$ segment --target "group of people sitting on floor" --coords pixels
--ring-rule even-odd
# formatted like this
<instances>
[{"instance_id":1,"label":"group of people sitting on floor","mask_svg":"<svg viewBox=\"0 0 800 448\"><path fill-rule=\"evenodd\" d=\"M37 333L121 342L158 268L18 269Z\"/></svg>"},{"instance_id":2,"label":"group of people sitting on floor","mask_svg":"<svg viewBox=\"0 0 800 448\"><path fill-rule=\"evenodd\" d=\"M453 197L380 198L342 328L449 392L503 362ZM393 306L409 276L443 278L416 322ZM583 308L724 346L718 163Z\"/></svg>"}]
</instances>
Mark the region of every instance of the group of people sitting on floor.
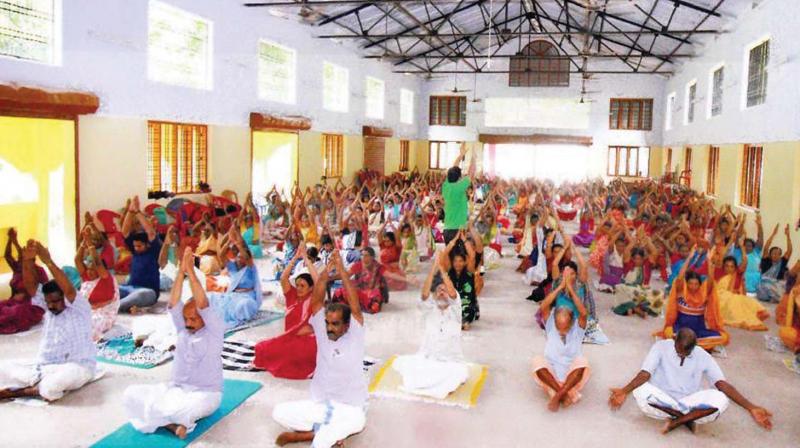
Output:
<instances>
[{"instance_id":1,"label":"group of people sitting on floor","mask_svg":"<svg viewBox=\"0 0 800 448\"><path fill-rule=\"evenodd\" d=\"M518 270L533 289L529 299L538 303L537 319L546 336L544 355L533 360L532 378L548 393L550 411L576 404L590 375L589 361L582 355L582 344L599 319L593 291L614 294L613 312L620 315L664 316L664 324L638 375L625 388L613 389L609 403L616 410L631 392L645 415L668 420L665 432L715 420L726 408L730 399L747 409L760 426L771 428L769 412L745 399L725 378L709 352L730 342L725 325L761 331L769 314L761 302L777 302L781 340L794 352L800 351L800 287L796 283L800 262L789 268L792 250L789 226L785 226L786 251L772 245L778 224L765 243L760 215L756 215L757 239L747 238L745 218L689 189L645 180L634 183L591 181L556 185L533 179L510 181L476 175L474 153L465 176L460 168L468 153L464 147L447 173L360 175L350 187L340 183L292 189L289 197L273 187L258 209L249 194L243 204L212 199L205 205L184 203L166 224L156 206L142 209L138 197L131 198L115 221L87 213L73 267L57 267L44 246L30 239L23 248L12 228L4 256L13 272L11 300L0 302L0 333L22 332L44 319L44 332L37 362L0 364L0 398L36 396L53 401L95 377L95 344L114 324L118 312L135 314L157 303L160 292L169 291L168 310L177 333L172 382L129 387L122 396L133 427L147 433L164 426L182 438L219 407L222 391L222 341L226 330L252 319L263 303L262 281L278 280L286 308L283 334L256 343L253 366L280 378L311 379L311 400L279 404L272 417L290 431L279 436L277 444L313 440L314 446L331 446L365 427L367 390L362 368L365 335L364 314L383 311L393 291L415 286L421 263L431 262L418 303L425 319L420 351L394 359L393 368L401 375L403 392L443 399L467 381L468 373L461 346L461 335L481 318L479 300L486 276L496 267L507 243L521 260ZM275 278L261 278L256 260L268 256ZM564 224L578 219L578 233L569 235ZM664 283L664 290L651 283L653 273ZM701 382L705 376L716 389L704 389Z\"/></svg>"}]
</instances>

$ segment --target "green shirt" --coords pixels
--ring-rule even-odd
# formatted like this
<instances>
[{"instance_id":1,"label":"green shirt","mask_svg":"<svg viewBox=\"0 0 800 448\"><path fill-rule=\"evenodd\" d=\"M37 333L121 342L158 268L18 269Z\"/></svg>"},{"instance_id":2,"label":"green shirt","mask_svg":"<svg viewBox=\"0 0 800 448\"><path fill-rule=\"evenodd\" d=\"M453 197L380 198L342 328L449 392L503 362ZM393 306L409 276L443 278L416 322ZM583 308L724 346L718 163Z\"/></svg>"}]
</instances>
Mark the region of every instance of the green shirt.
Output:
<instances>
[{"instance_id":1,"label":"green shirt","mask_svg":"<svg viewBox=\"0 0 800 448\"><path fill-rule=\"evenodd\" d=\"M468 218L468 202L466 192L470 184L470 179L467 177L463 177L458 181L454 183L445 181L442 186L442 194L444 201L445 216L444 223L445 230L452 230L465 228Z\"/></svg>"}]
</instances>

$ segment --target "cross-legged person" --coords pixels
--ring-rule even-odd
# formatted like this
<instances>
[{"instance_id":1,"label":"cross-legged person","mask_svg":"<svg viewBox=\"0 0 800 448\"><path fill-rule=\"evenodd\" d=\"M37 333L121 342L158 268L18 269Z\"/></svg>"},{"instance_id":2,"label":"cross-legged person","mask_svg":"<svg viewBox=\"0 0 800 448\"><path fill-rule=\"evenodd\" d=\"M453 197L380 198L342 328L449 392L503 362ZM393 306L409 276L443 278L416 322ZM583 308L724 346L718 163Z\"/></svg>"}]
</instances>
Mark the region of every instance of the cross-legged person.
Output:
<instances>
[{"instance_id":1,"label":"cross-legged person","mask_svg":"<svg viewBox=\"0 0 800 448\"><path fill-rule=\"evenodd\" d=\"M549 396L548 409L556 413L561 406L568 407L581 399L580 391L589 379L588 361L582 355L582 347L587 321L587 312L582 300L573 289L574 279L576 274L572 268L565 268L563 281L545 299L541 305L542 314L545 321L546 340L544 356L536 356L533 361L533 374L535 380ZM572 303L558 303L557 299L565 290Z\"/></svg>"},{"instance_id":2,"label":"cross-legged person","mask_svg":"<svg viewBox=\"0 0 800 448\"><path fill-rule=\"evenodd\" d=\"M366 422L365 406L368 398L367 385L362 369L363 365L365 330L363 317L355 288L347 275L342 276L348 304L333 303L323 308L324 291L329 275L329 271L334 268L339 272L346 271L338 251L332 255L332 264L320 274L319 280L315 283L311 306L312 316L310 320L317 342L317 353L316 368L311 384L311 399L282 403L275 406L272 416L274 420L291 431L280 434L276 441L279 446L297 442L311 442L314 448L327 448L339 443L347 437L363 430Z\"/></svg>"},{"instance_id":3,"label":"cross-legged person","mask_svg":"<svg viewBox=\"0 0 800 448\"><path fill-rule=\"evenodd\" d=\"M645 359L640 372L623 388L611 389L609 404L612 410L617 410L623 405L628 396L632 393L641 411L649 417L667 421L662 430L665 434L681 426L685 426L694 433L697 424L704 424L713 422L726 410L730 399L748 411L757 424L766 429L771 429L771 413L765 409L750 402L727 381L718 365L711 355L697 345L697 336L692 329L685 327L678 331L675 340L664 340L656 342ZM704 379L715 388L705 388L702 383Z\"/></svg>"},{"instance_id":4,"label":"cross-legged person","mask_svg":"<svg viewBox=\"0 0 800 448\"><path fill-rule=\"evenodd\" d=\"M153 306L158 300L160 285L159 256L162 244L155 229L145 214L141 212L138 197L134 197L125 216L121 231L126 244L133 254L128 283L119 287L120 293L120 304L119 311L136 313L139 308ZM134 231L134 218L138 223L142 230Z\"/></svg>"},{"instance_id":5,"label":"cross-legged person","mask_svg":"<svg viewBox=\"0 0 800 448\"><path fill-rule=\"evenodd\" d=\"M221 357L225 327L221 317L210 307L206 294L194 270L194 257L190 248L186 248L170 297L169 311L178 334L171 382L152 385L134 385L127 388L123 397L124 407L133 427L144 433L151 433L164 426L182 439L189 433L193 431L198 420L212 414L219 407L222 398L223 374ZM193 297L183 304L181 297L185 277L188 277Z\"/></svg>"},{"instance_id":6,"label":"cross-legged person","mask_svg":"<svg viewBox=\"0 0 800 448\"><path fill-rule=\"evenodd\" d=\"M37 242L29 240L22 253L22 270L24 286L28 294L33 297L32 303L45 309L43 332L37 360L29 362L23 361L11 361L0 364L0 399L27 397L40 397L48 401L59 400L68 391L79 389L94 378L96 365L95 355L96 351L92 336L91 306L87 298L76 290L62 270L54 263L47 249ZM54 279L37 288L35 261L37 257L47 268Z\"/></svg>"}]
</instances>

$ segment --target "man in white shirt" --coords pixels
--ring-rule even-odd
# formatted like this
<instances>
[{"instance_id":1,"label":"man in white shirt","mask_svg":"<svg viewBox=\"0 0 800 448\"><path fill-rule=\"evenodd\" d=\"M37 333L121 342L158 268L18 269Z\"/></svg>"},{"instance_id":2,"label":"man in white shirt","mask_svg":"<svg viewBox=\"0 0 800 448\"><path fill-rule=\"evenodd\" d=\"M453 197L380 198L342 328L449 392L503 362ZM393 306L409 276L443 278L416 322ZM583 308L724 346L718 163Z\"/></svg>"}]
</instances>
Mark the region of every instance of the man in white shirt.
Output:
<instances>
[{"instance_id":1,"label":"man in white shirt","mask_svg":"<svg viewBox=\"0 0 800 448\"><path fill-rule=\"evenodd\" d=\"M311 384L311 399L277 404L273 411L273 419L291 431L279 435L275 443L280 446L290 443L311 441L314 448L327 448L333 446L352 434L362 431L366 422L367 386L363 371L365 327L356 290L348 276L341 276L349 305L333 304L323 307L326 287L330 271L335 268L339 272L346 272L341 258L337 250L332 256L333 263L323 270L314 286L311 301L312 317L310 321L317 343L316 367Z\"/></svg>"},{"instance_id":2,"label":"man in white shirt","mask_svg":"<svg viewBox=\"0 0 800 448\"><path fill-rule=\"evenodd\" d=\"M711 355L701 348L696 348L696 334L690 328L683 328L677 334L674 342L670 340L659 341L654 344L643 364L642 369L634 379L621 389L611 389L609 404L612 410L617 410L623 405L628 395L632 392L639 407L648 417L664 420L668 420L662 431L665 434L685 424L694 433L696 424L703 424L713 422L727 409L730 399L747 410L758 425L768 430L772 427L770 412L750 402L725 380L723 373ZM704 388L703 382L704 378L717 389Z\"/></svg>"},{"instance_id":3,"label":"man in white shirt","mask_svg":"<svg viewBox=\"0 0 800 448\"><path fill-rule=\"evenodd\" d=\"M67 391L76 390L92 380L95 374L96 362L95 358L96 350L92 337L91 307L86 297L76 291L65 274L52 260L48 250L38 242L29 240L23 251L23 281L28 294L33 295L32 303L46 310L38 358L35 362L10 361L0 364L0 400L24 397L40 397L48 401L61 399ZM37 256L48 269L54 279L37 288L35 260Z\"/></svg>"}]
</instances>

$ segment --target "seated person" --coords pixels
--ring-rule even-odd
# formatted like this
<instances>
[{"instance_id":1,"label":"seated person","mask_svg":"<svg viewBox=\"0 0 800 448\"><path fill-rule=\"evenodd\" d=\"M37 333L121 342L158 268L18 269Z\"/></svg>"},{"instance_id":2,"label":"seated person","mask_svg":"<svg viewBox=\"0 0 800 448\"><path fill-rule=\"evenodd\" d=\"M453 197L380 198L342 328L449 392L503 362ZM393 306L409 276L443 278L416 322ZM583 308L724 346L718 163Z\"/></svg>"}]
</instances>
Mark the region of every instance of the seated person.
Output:
<instances>
[{"instance_id":1,"label":"seated person","mask_svg":"<svg viewBox=\"0 0 800 448\"><path fill-rule=\"evenodd\" d=\"M468 366L464 363L461 345L461 316L460 301L456 290L438 259L431 265L431 269L422 290L421 305L425 322L423 341L417 354L400 356L395 359L392 366L403 378L402 390L411 394L443 399L467 380L469 375ZM435 294L433 300L429 299L431 293ZM440 254L437 258L444 256Z\"/></svg>"},{"instance_id":2,"label":"seated person","mask_svg":"<svg viewBox=\"0 0 800 448\"><path fill-rule=\"evenodd\" d=\"M745 294L745 277L748 261L747 257L742 259L742 266L737 265L736 257L729 255L724 258L722 262L723 269L718 273L722 275L715 281L722 317L726 325L754 331L767 331L764 321L769 317L769 313L759 301ZM717 272L717 260L710 259L710 272ZM740 251L745 251L743 242L740 246Z\"/></svg>"},{"instance_id":3,"label":"seated person","mask_svg":"<svg viewBox=\"0 0 800 448\"><path fill-rule=\"evenodd\" d=\"M360 260L355 262L351 267L349 271L337 271L337 275L341 278L348 276L352 279L362 310L372 313L376 313L380 311L384 303L388 303L389 295L386 279L393 278L399 281L401 277L396 277L393 273L387 272L386 268L375 259L375 250L371 247L365 247L362 251ZM346 292L340 288L333 293L333 300L339 302L346 302ZM339 273L344 272L344 276Z\"/></svg>"},{"instance_id":4,"label":"seated person","mask_svg":"<svg viewBox=\"0 0 800 448\"><path fill-rule=\"evenodd\" d=\"M158 259L160 272L160 291L170 291L174 283L179 268L182 244L184 243L181 239L177 227L173 225L168 228Z\"/></svg>"},{"instance_id":5,"label":"seated person","mask_svg":"<svg viewBox=\"0 0 800 448\"><path fill-rule=\"evenodd\" d=\"M123 403L131 424L137 430L144 433L152 433L163 426L182 439L189 433L193 431L198 420L212 414L221 404L223 386L222 351L225 326L221 319L211 308L203 288L194 272L194 259L191 250L187 249L183 255L182 263L172 290L169 305L169 311L178 334L171 382L152 385L131 385L124 391ZM184 304L181 298L184 280L188 276L193 297Z\"/></svg>"},{"instance_id":6,"label":"seated person","mask_svg":"<svg viewBox=\"0 0 800 448\"><path fill-rule=\"evenodd\" d=\"M11 334L26 331L43 320L44 310L31 302L31 297L26 291L23 280L22 264L22 249L17 239L17 234L15 228L9 228L8 235L4 256L6 261L12 272L10 284L12 296L8 299L0 301L0 334ZM34 265L34 277L36 285L47 283L47 274L40 266ZM18 258L13 257L13 248L17 250Z\"/></svg>"},{"instance_id":7,"label":"seated person","mask_svg":"<svg viewBox=\"0 0 800 448\"><path fill-rule=\"evenodd\" d=\"M223 267L223 263L220 262L221 250L221 244L219 244L219 238L216 226L207 219L205 216L202 221L195 225L192 234L200 234L200 240L194 254L199 257L199 269L206 275L215 275L219 273Z\"/></svg>"},{"instance_id":8,"label":"seated person","mask_svg":"<svg viewBox=\"0 0 800 448\"><path fill-rule=\"evenodd\" d=\"M119 308L120 296L119 287L115 277L108 271L104 261L99 257L95 247L91 241L84 239L77 251L75 261L76 267L82 281L80 288L81 294L88 299L92 309L92 337L94 341L99 341L107 331L112 328L117 317Z\"/></svg>"},{"instance_id":9,"label":"seated person","mask_svg":"<svg viewBox=\"0 0 800 448\"><path fill-rule=\"evenodd\" d=\"M316 358L317 346L312 327L309 323L311 316L312 293L317 292L325 295L325 289L313 289L317 275L316 267L306 255L306 246L301 245L287 268L282 273L280 283L286 299L286 312L284 333L275 337L261 341L255 345L255 358L253 363L256 368L269 371L274 377L294 379L309 379L316 368ZM297 275L292 286L290 279L294 266L302 259L310 272Z\"/></svg>"},{"instance_id":10,"label":"seated person","mask_svg":"<svg viewBox=\"0 0 800 448\"><path fill-rule=\"evenodd\" d=\"M729 335L723 328L724 323L721 313L713 275L702 281L700 275L694 271L686 272L697 250L695 246L690 252L677 275L667 301L664 329L654 335L670 340L681 328L689 328L693 330L698 339L698 345L707 350L711 350L719 346L727 345L729 341ZM708 258L713 258L713 250L708 253Z\"/></svg>"},{"instance_id":11,"label":"seated person","mask_svg":"<svg viewBox=\"0 0 800 448\"><path fill-rule=\"evenodd\" d=\"M121 232L125 239L126 244L133 254L131 264L129 279L127 284L119 286L120 294L120 312L136 313L139 308L153 306L158 300L160 285L160 277L158 259L162 244L152 224L140 209L138 197L135 197L126 213ZM132 232L135 217L144 232Z\"/></svg>"},{"instance_id":12,"label":"seated person","mask_svg":"<svg viewBox=\"0 0 800 448\"><path fill-rule=\"evenodd\" d=\"M466 233L462 230L457 232L447 245L443 257L440 257L440 262L443 266L461 299L462 321L462 329L466 331L470 329L471 325L480 318L480 311L478 299L483 284L480 275L476 275L475 252L472 243L466 241Z\"/></svg>"},{"instance_id":13,"label":"seated person","mask_svg":"<svg viewBox=\"0 0 800 448\"><path fill-rule=\"evenodd\" d=\"M0 400L24 397L40 397L48 401L59 400L68 391L79 389L94 378L96 365L96 349L92 337L91 307L86 297L75 289L64 273L53 261L48 250L36 241L29 240L22 254L22 268L24 285L34 304L46 310L38 358L34 364L12 361L0 363ZM47 267L54 279L37 288L35 261L37 257Z\"/></svg>"},{"instance_id":14,"label":"seated person","mask_svg":"<svg viewBox=\"0 0 800 448\"><path fill-rule=\"evenodd\" d=\"M612 410L617 410L623 405L629 394L633 394L639 408L648 417L667 421L662 430L664 434L684 425L694 433L697 424L706 424L714 421L727 409L730 399L748 411L757 424L768 430L772 427L770 412L750 402L730 384L726 380L720 368L712 356L702 349L696 349L697 339L696 334L689 328L682 328L677 333L675 340L665 340L656 342L650 350L639 373L623 388L611 389L609 404ZM715 390L703 385L704 377Z\"/></svg>"},{"instance_id":15,"label":"seated person","mask_svg":"<svg viewBox=\"0 0 800 448\"><path fill-rule=\"evenodd\" d=\"M797 283L783 298L781 302L776 309L776 317L779 327L779 336L784 345L790 350L795 353L800 353L800 283ZM799 261L796 267L800 267Z\"/></svg>"},{"instance_id":16,"label":"seated person","mask_svg":"<svg viewBox=\"0 0 800 448\"><path fill-rule=\"evenodd\" d=\"M789 261L793 252L789 226L787 223L784 232L786 236L786 253L784 254L779 247L771 247L772 241L778 230L778 224L764 246L770 248L767 256L763 257L761 261L761 280L757 289L757 298L762 301L777 303L784 293L786 274Z\"/></svg>"},{"instance_id":17,"label":"seated person","mask_svg":"<svg viewBox=\"0 0 800 448\"><path fill-rule=\"evenodd\" d=\"M548 409L556 413L561 406L568 407L581 399L580 391L589 379L589 368L587 360L582 355L582 347L587 321L587 312L580 298L573 289L575 272L571 269L565 269L564 278L554 290L550 292L540 306L545 320L546 341L544 357L538 356L533 359L533 374L536 381L549 396ZM565 303L560 305L556 301L562 291L566 291L572 302L569 306Z\"/></svg>"},{"instance_id":18,"label":"seated person","mask_svg":"<svg viewBox=\"0 0 800 448\"><path fill-rule=\"evenodd\" d=\"M387 278L387 285L390 291L401 291L406 289L406 277L400 266L402 247L401 241L396 236L395 232L389 231L384 231L387 220L379 229L377 234L380 250L380 264L385 268L387 273L391 273L398 278Z\"/></svg>"},{"instance_id":19,"label":"seated person","mask_svg":"<svg viewBox=\"0 0 800 448\"><path fill-rule=\"evenodd\" d=\"M263 258L263 251L260 240L261 232L258 227L260 222L258 218L258 213L252 201L252 193L249 192L245 200L243 212L238 219L241 230L241 234L244 241L247 245L254 258Z\"/></svg>"},{"instance_id":20,"label":"seated person","mask_svg":"<svg viewBox=\"0 0 800 448\"><path fill-rule=\"evenodd\" d=\"M323 307L324 293L330 270L334 268L339 272L346 271L340 254L336 251L332 257L332 264L321 273L312 296L310 321L317 343L316 367L311 383L311 399L277 404L273 410L272 419L291 431L280 434L275 443L279 446L299 442L311 442L314 448L328 448L340 443L343 439L364 429L366 421L366 408L368 396L367 383L363 371L365 336L364 321L355 287L346 275L342 279L348 304L333 303Z\"/></svg>"},{"instance_id":21,"label":"seated person","mask_svg":"<svg viewBox=\"0 0 800 448\"><path fill-rule=\"evenodd\" d=\"M229 239L236 247L236 255L235 260L226 262L225 273L230 277L226 292L215 292L209 293L208 297L212 307L222 315L227 328L232 328L248 321L254 317L261 307L262 297L260 278L248 248L235 228L231 227L229 234Z\"/></svg>"}]
</instances>

